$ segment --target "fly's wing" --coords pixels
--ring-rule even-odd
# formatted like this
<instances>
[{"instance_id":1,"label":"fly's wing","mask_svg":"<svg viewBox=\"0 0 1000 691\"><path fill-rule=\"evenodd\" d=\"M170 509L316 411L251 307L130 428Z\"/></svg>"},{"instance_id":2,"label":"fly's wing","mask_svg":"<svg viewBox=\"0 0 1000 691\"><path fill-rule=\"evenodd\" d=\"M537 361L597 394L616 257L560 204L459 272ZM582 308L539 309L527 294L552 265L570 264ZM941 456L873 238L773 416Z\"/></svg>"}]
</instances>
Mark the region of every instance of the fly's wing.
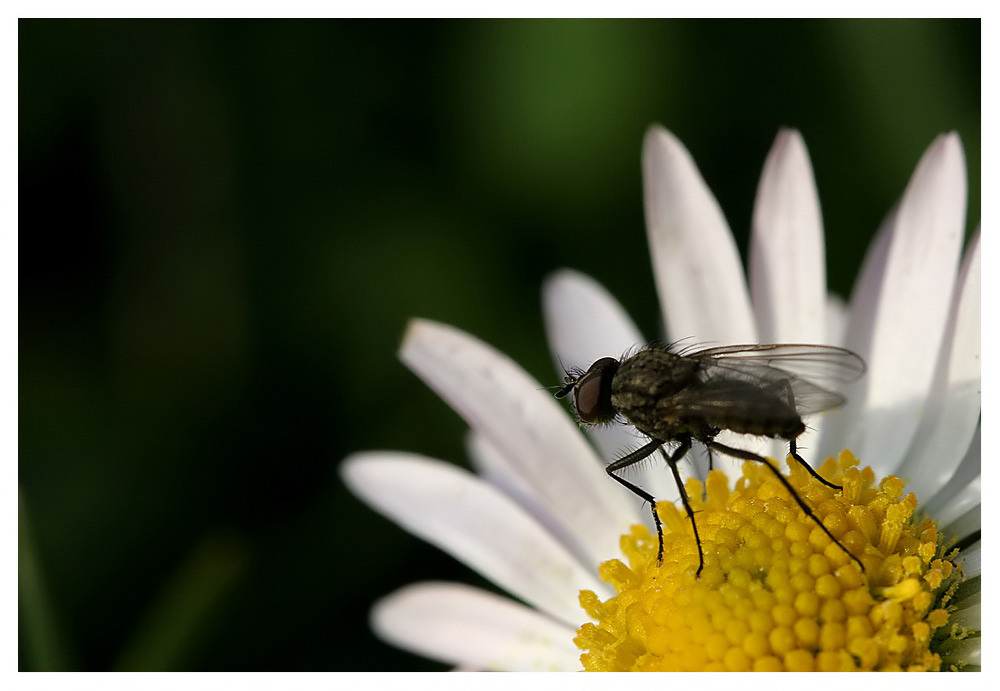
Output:
<instances>
[{"instance_id":1,"label":"fly's wing","mask_svg":"<svg viewBox=\"0 0 1000 691\"><path fill-rule=\"evenodd\" d=\"M738 432L760 433L756 425L767 422L771 425L794 424L800 421L798 406L792 407L794 390L783 385L775 386L747 378L729 376L716 378L688 387L657 402L657 413L662 419L673 421L688 419L704 420L714 426L728 428ZM830 407L838 403L825 398L823 403L831 403ZM829 396L836 396L828 392L822 391Z\"/></svg>"},{"instance_id":2,"label":"fly's wing","mask_svg":"<svg viewBox=\"0 0 1000 691\"><path fill-rule=\"evenodd\" d=\"M736 369L746 366L764 366L823 385L836 384L842 385L855 381L865 373L866 367L862 358L850 350L834 346L803 344L763 344L759 345L734 345L703 349L688 356L699 359L711 359L715 365Z\"/></svg>"},{"instance_id":3,"label":"fly's wing","mask_svg":"<svg viewBox=\"0 0 1000 691\"><path fill-rule=\"evenodd\" d=\"M839 347L801 344L775 344L771 345L737 345L706 349L690 355L700 361L699 378L703 385L699 389L716 391L718 396L752 397L763 392L772 395L785 391L785 397L802 416L830 409L843 404L846 400L837 390L861 377L866 368L863 360L853 352ZM727 394L727 382L739 392Z\"/></svg>"}]
</instances>

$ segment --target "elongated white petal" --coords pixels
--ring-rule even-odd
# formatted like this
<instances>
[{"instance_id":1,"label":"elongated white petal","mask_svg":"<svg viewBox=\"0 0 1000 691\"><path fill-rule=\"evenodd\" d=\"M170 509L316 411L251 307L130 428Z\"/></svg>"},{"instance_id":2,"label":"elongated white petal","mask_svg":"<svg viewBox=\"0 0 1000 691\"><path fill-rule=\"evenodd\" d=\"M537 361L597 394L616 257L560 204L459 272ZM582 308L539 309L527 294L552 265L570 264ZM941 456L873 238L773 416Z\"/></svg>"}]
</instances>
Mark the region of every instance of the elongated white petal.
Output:
<instances>
[{"instance_id":1,"label":"elongated white petal","mask_svg":"<svg viewBox=\"0 0 1000 691\"><path fill-rule=\"evenodd\" d=\"M862 266L854 285L850 300L843 344L866 358L871 352L886 267L898 217L898 208L893 208L882 222L874 238L866 251Z\"/></svg>"},{"instance_id":2,"label":"elongated white petal","mask_svg":"<svg viewBox=\"0 0 1000 691\"><path fill-rule=\"evenodd\" d=\"M975 432L970 444L957 468L947 482L937 488L929 499L922 501L921 504L927 514L942 523L947 523L981 501L981 490L980 475L982 463L981 422ZM953 454L959 450L952 450Z\"/></svg>"},{"instance_id":3,"label":"elongated white petal","mask_svg":"<svg viewBox=\"0 0 1000 691\"><path fill-rule=\"evenodd\" d=\"M556 359L556 367L562 369L576 367L585 370L598 359L604 357L619 357L627 351L643 346L646 341L624 309L600 284L587 275L563 268L549 276L543 284L542 301L546 331L551 351Z\"/></svg>"},{"instance_id":4,"label":"elongated white petal","mask_svg":"<svg viewBox=\"0 0 1000 691\"><path fill-rule=\"evenodd\" d=\"M407 453L370 452L351 456L342 464L342 475L349 488L373 507L409 531L446 551L512 594L571 625L579 621L582 613L576 597L580 589L603 588L595 574L583 566L564 546L513 500L470 473L449 464Z\"/></svg>"},{"instance_id":5,"label":"elongated white petal","mask_svg":"<svg viewBox=\"0 0 1000 691\"><path fill-rule=\"evenodd\" d=\"M657 126L648 131L644 142L643 163L646 219L655 279L669 338L676 340L691 337L697 342L721 344L754 343L757 339L743 267L734 240L720 208L698 171L689 153L672 134Z\"/></svg>"},{"instance_id":6,"label":"elongated white petal","mask_svg":"<svg viewBox=\"0 0 1000 691\"><path fill-rule=\"evenodd\" d=\"M946 525L954 521L974 507L979 505L982 500L982 488L981 477L977 475L948 496L945 502L929 504L926 510L927 515L934 517L941 525Z\"/></svg>"},{"instance_id":7,"label":"elongated white petal","mask_svg":"<svg viewBox=\"0 0 1000 691\"><path fill-rule=\"evenodd\" d=\"M760 341L767 343L825 343L826 320L825 315L826 289L825 256L819 199L807 150L801 136L796 130L780 131L766 160L755 204L749 255L749 278Z\"/></svg>"},{"instance_id":8,"label":"elongated white petal","mask_svg":"<svg viewBox=\"0 0 1000 691\"><path fill-rule=\"evenodd\" d=\"M750 243L748 274L759 341L766 343L826 343L826 281L822 225L818 195L807 150L800 134L796 130L784 129L778 135L766 160L757 194ZM809 420L809 427L796 441L804 448L810 448L818 437L818 422ZM777 441L768 444L767 456L783 458L785 444Z\"/></svg>"},{"instance_id":9,"label":"elongated white petal","mask_svg":"<svg viewBox=\"0 0 1000 691\"><path fill-rule=\"evenodd\" d=\"M517 466L504 457L503 453L485 437L471 430L466 436L466 448L476 474L514 500L550 530L555 535L559 536L563 527L535 490L528 479L522 476Z\"/></svg>"},{"instance_id":10,"label":"elongated white petal","mask_svg":"<svg viewBox=\"0 0 1000 691\"><path fill-rule=\"evenodd\" d=\"M959 275L945 337L932 387L928 404L924 409L923 421L918 429L904 463L900 466L898 474L908 479L908 489L916 493L919 499L925 499L944 485L954 476L963 455L977 429L981 407L981 273L978 232L970 244Z\"/></svg>"},{"instance_id":11,"label":"elongated white petal","mask_svg":"<svg viewBox=\"0 0 1000 691\"><path fill-rule=\"evenodd\" d=\"M567 534L566 528L552 508L532 485L530 477L525 477L518 465L505 457L504 453L484 436L473 431L469 431L466 446L476 472L486 481L514 500L555 536L567 545L573 541L572 535Z\"/></svg>"},{"instance_id":12,"label":"elongated white petal","mask_svg":"<svg viewBox=\"0 0 1000 691\"><path fill-rule=\"evenodd\" d=\"M582 669L579 659L580 652L573 644L574 628L556 622L515 602L465 585L429 582L410 585L380 600L372 610L372 627L379 636L397 646L443 662L467 668L501 671L577 671Z\"/></svg>"},{"instance_id":13,"label":"elongated white petal","mask_svg":"<svg viewBox=\"0 0 1000 691\"><path fill-rule=\"evenodd\" d=\"M557 537L561 537L565 529L552 513L546 504L520 475L515 465L505 458L501 452L480 435L471 434L468 450L477 471L486 480L511 497ZM666 462L659 452L621 472L622 476L648 492L659 502L666 501L680 505L680 491ZM606 465L645 444L649 440L626 424L601 429L602 435L593 435L598 448L604 455ZM655 527L650 505L641 498L608 478L609 491L618 493L633 505L638 515L636 522L643 523L654 535ZM704 453L704 448L696 448L678 465L682 482L693 476L703 481L708 469L707 460L702 461L703 468L696 465L699 453ZM739 477L740 469L738 462L716 454L714 467L726 472L731 484ZM604 597L614 594L605 588ZM603 593L599 588L591 587L598 594Z\"/></svg>"},{"instance_id":14,"label":"elongated white petal","mask_svg":"<svg viewBox=\"0 0 1000 691\"><path fill-rule=\"evenodd\" d=\"M455 328L426 320L413 320L408 328L400 353L401 359L444 399L479 433L483 435L517 466L520 475L528 481L538 495L552 510L574 543L570 547L585 563L596 564L620 553L619 540L622 531L639 518L628 498L608 487L608 479L593 451L575 424L550 394L511 360L491 347Z\"/></svg>"},{"instance_id":15,"label":"elongated white petal","mask_svg":"<svg viewBox=\"0 0 1000 691\"><path fill-rule=\"evenodd\" d=\"M851 403L865 408L864 418L855 420L849 445L865 462L870 462L879 474L893 472L901 461L917 429L935 369L939 347L943 339L964 229L967 186L963 151L957 135L953 133L939 137L918 164L897 211L877 297L869 342L859 351L869 364L869 373L864 381L864 395ZM849 333L864 324L852 324Z\"/></svg>"},{"instance_id":16,"label":"elongated white petal","mask_svg":"<svg viewBox=\"0 0 1000 691\"><path fill-rule=\"evenodd\" d=\"M844 342L844 338L848 316L847 305L843 298L833 293L828 293L826 305L826 335L823 343L832 344L840 344Z\"/></svg>"},{"instance_id":17,"label":"elongated white petal","mask_svg":"<svg viewBox=\"0 0 1000 691\"><path fill-rule=\"evenodd\" d=\"M510 496L556 536L561 538L564 529L550 509L520 474L515 464L504 457L501 451L480 435L472 433L467 446L476 471L486 480ZM680 496L671 475L659 456L655 456L640 464L638 484L649 492L659 501L676 501ZM621 493L632 502L641 521L652 531L655 526L649 507L641 498L615 483L608 477L609 490ZM630 426L617 426L612 429L622 432L622 443L616 446L610 445L606 457L608 462L637 447L644 442L629 433ZM603 439L611 439L606 434Z\"/></svg>"},{"instance_id":18,"label":"elongated white petal","mask_svg":"<svg viewBox=\"0 0 1000 691\"><path fill-rule=\"evenodd\" d=\"M854 286L845 322L842 328L843 340L839 342L868 360L882 285L882 280L896 221L896 209L893 209L884 220L866 252L859 275ZM864 398L867 382L863 380L843 389L847 396L847 404L843 407L825 414L820 445L821 456L834 455L847 448L854 439L852 430L865 413ZM860 457L861 462L868 463L868 459Z\"/></svg>"},{"instance_id":19,"label":"elongated white petal","mask_svg":"<svg viewBox=\"0 0 1000 691\"><path fill-rule=\"evenodd\" d=\"M672 134L660 127L652 127L644 140L643 162L646 220L656 282L669 339L691 338L694 343L732 344L757 342L757 333L743 267L733 238L722 212L686 149ZM708 455L702 447L696 445L681 466L682 472L704 480L708 467ZM771 453L771 446L763 440L722 431L717 441L757 452ZM726 471L731 480L739 475L739 463L716 453L714 466Z\"/></svg>"},{"instance_id":20,"label":"elongated white petal","mask_svg":"<svg viewBox=\"0 0 1000 691\"><path fill-rule=\"evenodd\" d=\"M838 453L843 447L836 448L831 444L832 440L826 431L837 411L811 416L806 422L809 428L807 432L809 443L813 449L811 453L813 459L818 462L824 460L827 456ZM839 344L843 343L847 323L848 313L846 302L839 296L833 293L827 293L826 300L826 323L825 330L826 336L823 342L827 344Z\"/></svg>"}]
</instances>

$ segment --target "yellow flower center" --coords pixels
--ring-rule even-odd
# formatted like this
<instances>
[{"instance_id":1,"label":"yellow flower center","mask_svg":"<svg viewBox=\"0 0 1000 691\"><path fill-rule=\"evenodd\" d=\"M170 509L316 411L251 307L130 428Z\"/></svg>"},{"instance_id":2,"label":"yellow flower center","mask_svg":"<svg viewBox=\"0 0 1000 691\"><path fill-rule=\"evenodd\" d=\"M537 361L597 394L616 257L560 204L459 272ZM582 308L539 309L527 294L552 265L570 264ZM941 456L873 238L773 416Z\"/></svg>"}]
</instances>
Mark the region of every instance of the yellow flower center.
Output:
<instances>
[{"instance_id":1,"label":"yellow flower center","mask_svg":"<svg viewBox=\"0 0 1000 691\"><path fill-rule=\"evenodd\" d=\"M664 524L664 556L662 566L656 566L657 538L640 525L621 538L628 565L615 558L601 565L600 574L619 594L602 603L592 591L581 591L580 604L597 623L584 623L575 640L585 669L592 671L757 671L939 670L942 658L933 650L934 632L948 622L947 605L961 578L932 520L910 521L918 502L913 494L902 495L903 482L891 475L877 484L871 467L860 470L853 454L845 450L837 460L830 457L818 472L843 488L842 492L822 485L796 463L790 463L789 481L831 533L864 564L864 572L800 508L767 468L748 462L732 491L723 472L711 471L704 487L694 478L686 482L704 552L704 570L697 577L698 551L689 521L670 501L656 506Z\"/></svg>"}]
</instances>

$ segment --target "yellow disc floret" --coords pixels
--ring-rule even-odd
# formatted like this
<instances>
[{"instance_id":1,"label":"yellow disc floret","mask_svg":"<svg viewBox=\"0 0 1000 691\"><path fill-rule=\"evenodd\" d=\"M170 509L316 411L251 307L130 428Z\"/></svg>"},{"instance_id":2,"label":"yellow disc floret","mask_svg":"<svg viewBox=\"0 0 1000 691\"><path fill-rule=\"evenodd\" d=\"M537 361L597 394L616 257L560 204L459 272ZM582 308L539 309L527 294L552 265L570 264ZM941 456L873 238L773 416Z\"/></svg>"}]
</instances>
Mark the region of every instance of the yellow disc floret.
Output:
<instances>
[{"instance_id":1,"label":"yellow disc floret","mask_svg":"<svg viewBox=\"0 0 1000 691\"><path fill-rule=\"evenodd\" d=\"M843 488L842 492L819 483L795 462L790 464L789 482L838 541L863 563L864 571L804 513L767 468L757 463L744 463L743 474L731 491L724 473L711 471L704 486L691 479L686 483L704 552L704 568L698 576L698 549L687 516L667 501L657 507L664 525L663 565L656 565L658 541L644 526L634 526L621 542L629 565L615 558L601 565L601 578L615 587L617 595L602 603L592 591L582 591L579 601L596 623L583 624L576 639L585 669L595 671L763 671L938 670L942 659L933 649L934 633L948 622L947 602L956 589L960 573L946 553L934 521L913 522L916 496L903 493L903 482L891 475L877 484L871 468L859 469L854 455L845 450L837 460L829 458L818 472Z\"/></svg>"}]
</instances>

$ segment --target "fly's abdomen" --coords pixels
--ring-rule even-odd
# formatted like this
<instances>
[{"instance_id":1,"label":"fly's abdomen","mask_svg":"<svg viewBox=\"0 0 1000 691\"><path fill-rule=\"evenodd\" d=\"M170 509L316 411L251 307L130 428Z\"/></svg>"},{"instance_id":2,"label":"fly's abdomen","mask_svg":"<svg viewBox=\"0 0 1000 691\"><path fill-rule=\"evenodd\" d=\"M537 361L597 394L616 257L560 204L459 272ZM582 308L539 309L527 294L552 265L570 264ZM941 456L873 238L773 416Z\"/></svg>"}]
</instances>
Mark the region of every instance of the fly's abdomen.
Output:
<instances>
[{"instance_id":1,"label":"fly's abdomen","mask_svg":"<svg viewBox=\"0 0 1000 691\"><path fill-rule=\"evenodd\" d=\"M784 410L780 407L764 411L754 409L753 414L741 415L739 411L732 411L732 415L721 415L717 417L713 417L708 421L716 427L730 430L737 433L785 439L793 439L797 437L805 430L805 426L798 414L790 406L784 405Z\"/></svg>"},{"instance_id":2,"label":"fly's abdomen","mask_svg":"<svg viewBox=\"0 0 1000 691\"><path fill-rule=\"evenodd\" d=\"M657 403L657 413L660 418L676 425L691 428L701 425L706 428L727 429L737 433L777 438L792 439L800 435L805 428L793 402L789 400L783 387L763 387L751 382L736 380L719 380L697 383L674 396L662 399Z\"/></svg>"}]
</instances>

